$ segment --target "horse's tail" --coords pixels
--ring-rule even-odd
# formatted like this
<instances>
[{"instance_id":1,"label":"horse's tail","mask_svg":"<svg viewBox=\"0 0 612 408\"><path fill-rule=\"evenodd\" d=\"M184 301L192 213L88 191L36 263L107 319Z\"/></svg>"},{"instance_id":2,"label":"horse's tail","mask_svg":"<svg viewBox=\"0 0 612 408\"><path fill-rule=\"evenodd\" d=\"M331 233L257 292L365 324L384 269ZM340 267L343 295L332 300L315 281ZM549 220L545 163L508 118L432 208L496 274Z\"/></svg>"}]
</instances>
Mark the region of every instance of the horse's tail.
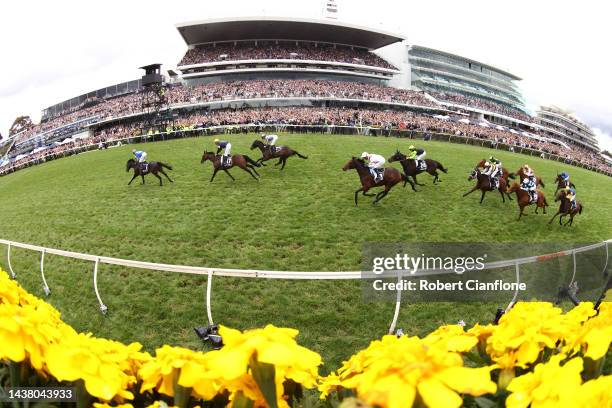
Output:
<instances>
[{"instance_id":1,"label":"horse's tail","mask_svg":"<svg viewBox=\"0 0 612 408\"><path fill-rule=\"evenodd\" d=\"M243 155L243 156L248 163L256 167L261 167L261 165L252 159L248 156L247 155Z\"/></svg>"},{"instance_id":2,"label":"horse's tail","mask_svg":"<svg viewBox=\"0 0 612 408\"><path fill-rule=\"evenodd\" d=\"M582 214L582 211L584 207L580 202L578 205L579 209L578 207L578 213L581 214Z\"/></svg>"},{"instance_id":3,"label":"horse's tail","mask_svg":"<svg viewBox=\"0 0 612 408\"><path fill-rule=\"evenodd\" d=\"M294 150L292 151L299 157L303 159L308 159L308 157L303 155L302 155L296 151Z\"/></svg>"},{"instance_id":4,"label":"horse's tail","mask_svg":"<svg viewBox=\"0 0 612 408\"><path fill-rule=\"evenodd\" d=\"M168 164L161 162L159 162L161 166L170 170L173 170L172 166Z\"/></svg>"},{"instance_id":5,"label":"horse's tail","mask_svg":"<svg viewBox=\"0 0 612 408\"><path fill-rule=\"evenodd\" d=\"M442 164L439 162L437 161L435 162L440 170L446 174L447 174L448 169L444 168Z\"/></svg>"},{"instance_id":6,"label":"horse's tail","mask_svg":"<svg viewBox=\"0 0 612 408\"><path fill-rule=\"evenodd\" d=\"M544 206L549 206L549 204L548 204L545 196L542 192L541 195L542 193L542 198Z\"/></svg>"},{"instance_id":7,"label":"horse's tail","mask_svg":"<svg viewBox=\"0 0 612 408\"><path fill-rule=\"evenodd\" d=\"M545 188L544 180L541 178L540 179L540 183L543 188Z\"/></svg>"},{"instance_id":8,"label":"horse's tail","mask_svg":"<svg viewBox=\"0 0 612 408\"><path fill-rule=\"evenodd\" d=\"M508 173L508 178L512 179L513 181L516 177L515 173Z\"/></svg>"}]
</instances>

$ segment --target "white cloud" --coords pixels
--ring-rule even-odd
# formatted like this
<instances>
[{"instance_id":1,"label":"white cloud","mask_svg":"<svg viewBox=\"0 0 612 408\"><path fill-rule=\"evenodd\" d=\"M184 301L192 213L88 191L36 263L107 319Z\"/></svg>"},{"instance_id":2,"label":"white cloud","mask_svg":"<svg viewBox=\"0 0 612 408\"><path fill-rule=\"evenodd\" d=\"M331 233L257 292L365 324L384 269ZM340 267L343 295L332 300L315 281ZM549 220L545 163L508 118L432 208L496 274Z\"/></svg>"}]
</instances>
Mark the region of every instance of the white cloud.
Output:
<instances>
[{"instance_id":1,"label":"white cloud","mask_svg":"<svg viewBox=\"0 0 612 408\"><path fill-rule=\"evenodd\" d=\"M598 128L593 128L593 132L594 132L600 148L601 150L605 150L612 153L612 135L609 133L605 132Z\"/></svg>"},{"instance_id":2,"label":"white cloud","mask_svg":"<svg viewBox=\"0 0 612 408\"><path fill-rule=\"evenodd\" d=\"M178 62L187 47L173 25L177 22L228 16L265 15L320 17L323 0L288 1L284 0L234 0L230 3L198 0L174 0L80 2L61 0L47 1L22 0L3 4L0 19L0 77L0 130L4 135L15 117L23 113L38 117L42 108L99 88L139 77L138 66L154 62L172 66ZM612 58L607 41L611 36L606 2L545 1L515 0L512 4L479 0L462 1L444 0L409 2L402 0L340 0L340 20L405 34L411 42L455 53L503 68L524 78L522 87L531 105L553 103L573 110L588 123L610 130L605 118L612 118L612 108L608 100L612 94L612 82L608 80Z\"/></svg>"}]
</instances>

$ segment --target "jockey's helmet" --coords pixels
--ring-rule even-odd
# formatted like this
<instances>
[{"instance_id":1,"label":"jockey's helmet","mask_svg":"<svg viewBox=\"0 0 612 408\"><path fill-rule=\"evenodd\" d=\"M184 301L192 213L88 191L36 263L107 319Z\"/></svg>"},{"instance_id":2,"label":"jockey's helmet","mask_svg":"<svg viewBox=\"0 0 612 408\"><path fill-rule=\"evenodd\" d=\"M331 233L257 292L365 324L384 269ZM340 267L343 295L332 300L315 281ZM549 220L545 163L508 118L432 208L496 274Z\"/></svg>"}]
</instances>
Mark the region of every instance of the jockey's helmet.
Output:
<instances>
[{"instance_id":1,"label":"jockey's helmet","mask_svg":"<svg viewBox=\"0 0 612 408\"><path fill-rule=\"evenodd\" d=\"M364 159L368 158L369 157L369 153L368 152L364 152L361 154L361 158Z\"/></svg>"},{"instance_id":2,"label":"jockey's helmet","mask_svg":"<svg viewBox=\"0 0 612 408\"><path fill-rule=\"evenodd\" d=\"M219 139L217 138L215 138L214 141L215 144L219 142Z\"/></svg>"},{"instance_id":3,"label":"jockey's helmet","mask_svg":"<svg viewBox=\"0 0 612 408\"><path fill-rule=\"evenodd\" d=\"M261 138L265 138L266 137L265 133L261 133Z\"/></svg>"},{"instance_id":4,"label":"jockey's helmet","mask_svg":"<svg viewBox=\"0 0 612 408\"><path fill-rule=\"evenodd\" d=\"M410 150L415 150L415 146L413 145L411 145L407 148Z\"/></svg>"},{"instance_id":5,"label":"jockey's helmet","mask_svg":"<svg viewBox=\"0 0 612 408\"><path fill-rule=\"evenodd\" d=\"M136 149L132 149L132 153L136 153Z\"/></svg>"},{"instance_id":6,"label":"jockey's helmet","mask_svg":"<svg viewBox=\"0 0 612 408\"><path fill-rule=\"evenodd\" d=\"M569 177L569 176L566 172L562 172L560 175L563 179L564 177L564 179Z\"/></svg>"}]
</instances>

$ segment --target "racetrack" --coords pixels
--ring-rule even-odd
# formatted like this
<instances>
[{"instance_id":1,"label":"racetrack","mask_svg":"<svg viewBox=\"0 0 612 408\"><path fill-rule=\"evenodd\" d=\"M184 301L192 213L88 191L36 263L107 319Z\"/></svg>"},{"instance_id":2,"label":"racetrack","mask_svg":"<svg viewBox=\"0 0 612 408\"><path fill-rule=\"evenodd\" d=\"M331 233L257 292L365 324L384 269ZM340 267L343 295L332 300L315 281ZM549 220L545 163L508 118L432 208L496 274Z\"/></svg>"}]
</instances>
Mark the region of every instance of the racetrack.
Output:
<instances>
[{"instance_id":1,"label":"racetrack","mask_svg":"<svg viewBox=\"0 0 612 408\"><path fill-rule=\"evenodd\" d=\"M372 199L360 196L359 208L353 205L353 193L360 185L355 171L340 171L347 159L365 150L389 157L397 148L405 152L411 140L362 136L282 135L279 141L310 157L306 160L291 158L282 173L271 164L259 170L262 179L258 183L240 169L231 169L235 183L222 173L210 184L211 163L199 164L203 148L213 149L212 138L192 138L137 146L149 152L149 159L171 163L173 183L159 187L156 178L147 175L147 184L126 186L131 176L124 171L131 146L87 153L29 168L0 179L0 234L2 238L75 251L154 262L205 266L283 270L358 270L363 242L501 242L591 242L609 239L612 228L612 180L605 176L553 162L517 154L495 152L511 172L526 162L548 183L545 190L550 206L548 215L534 215L530 206L528 217L516 223L518 208L515 201L503 204L498 193L489 193L481 206L478 192L464 198L460 196L474 184L465 180L474 164L494 151L471 146L419 141L415 144L427 150L427 158L438 160L450 171L436 187L428 174L420 174L419 181L427 184L416 193L397 185L377 206L371 206ZM111 312L106 318L99 315L91 284L91 264L51 257L46 258L46 276L53 293L50 300L76 328L125 341L142 341L149 349L164 343L199 347L191 327L205 323L203 304L205 278L102 266L98 285ZM330 362L337 362L387 330L394 309L391 303L362 303L359 282L296 282L218 278L213 285L213 316L220 323L242 329L272 323L302 330L301 342L322 353ZM411 334L422 334L444 323L490 321L497 304L403 304L398 325ZM555 211L552 181L557 171L569 171L585 209L570 228L546 224ZM36 254L16 249L12 261L21 283L37 294L41 294ZM228 135L234 152L259 157L259 152L247 149L257 135Z\"/></svg>"}]
</instances>

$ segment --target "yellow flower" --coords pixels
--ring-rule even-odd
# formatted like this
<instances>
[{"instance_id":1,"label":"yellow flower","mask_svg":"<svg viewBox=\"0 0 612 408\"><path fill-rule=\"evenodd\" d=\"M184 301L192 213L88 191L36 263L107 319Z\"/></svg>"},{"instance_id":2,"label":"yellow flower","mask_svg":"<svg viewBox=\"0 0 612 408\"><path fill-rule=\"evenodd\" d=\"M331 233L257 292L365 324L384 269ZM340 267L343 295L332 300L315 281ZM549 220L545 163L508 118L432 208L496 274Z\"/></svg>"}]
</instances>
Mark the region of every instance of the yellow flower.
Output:
<instances>
[{"instance_id":1,"label":"yellow flower","mask_svg":"<svg viewBox=\"0 0 612 408\"><path fill-rule=\"evenodd\" d=\"M561 367L560 363L564 355L552 356L549 362L536 365L533 371L513 379L507 388L511 393L506 400L506 408L525 408L529 406L533 408L547 407L571 406L564 404L579 391L582 380L580 374L583 369L583 362L580 357L574 358Z\"/></svg>"},{"instance_id":2,"label":"yellow flower","mask_svg":"<svg viewBox=\"0 0 612 408\"><path fill-rule=\"evenodd\" d=\"M600 306L598 315L594 316L595 312L590 303L581 304L574 309L581 307L589 311L581 315L580 323L585 322L582 324L574 324L568 332L566 344L564 351L568 353L573 353L583 351L585 356L594 360L598 360L605 356L612 342L612 302L603 302ZM574 311L571 311L567 313L569 315ZM591 306L588 310L586 305ZM588 320L583 316L590 317Z\"/></svg>"},{"instance_id":3,"label":"yellow flower","mask_svg":"<svg viewBox=\"0 0 612 408\"><path fill-rule=\"evenodd\" d=\"M439 347L445 350L455 352L469 352L478 342L478 338L465 332L462 326L456 324L454 325L448 325L440 327L428 335L422 341L427 345L435 347Z\"/></svg>"},{"instance_id":4,"label":"yellow flower","mask_svg":"<svg viewBox=\"0 0 612 408\"><path fill-rule=\"evenodd\" d=\"M554 307L551 303L539 302L518 302L510 311L501 318L498 326L487 339L486 351L494 362L502 369L510 369L516 366L524 368L536 361L541 351L546 348L553 349L558 341L563 338L565 325L561 309Z\"/></svg>"},{"instance_id":5,"label":"yellow flower","mask_svg":"<svg viewBox=\"0 0 612 408\"><path fill-rule=\"evenodd\" d=\"M318 367L322 362L321 357L316 353L297 344L295 338L299 332L293 329L279 328L272 325L268 325L262 329L247 330L243 333L237 330L221 327L220 331L224 344L224 348L206 353L206 359L213 376L224 380L224 387L232 393L242 391L246 397L254 401L256 405L264 399L252 376L249 367L252 358L255 357L259 363L274 365L277 400L280 405L285 405L283 383L289 379L307 388L315 388L318 377Z\"/></svg>"},{"instance_id":6,"label":"yellow flower","mask_svg":"<svg viewBox=\"0 0 612 408\"><path fill-rule=\"evenodd\" d=\"M497 388L490 378L490 372L493 367L475 368L463 367L463 361L459 353L446 350L439 345L447 344L446 340L440 342L439 333L428 340L432 345L415 337L384 336L381 340L372 342L368 348L357 353L338 370L337 378L333 375L329 379L323 379L319 388L324 393L329 391L328 385L336 386L339 381L342 387L355 390L359 398L369 404L384 407L410 407L418 397L428 407L459 407L462 403L462 399L458 392L478 396L489 393L495 393ZM468 343L462 340L456 343L464 349ZM456 336L455 329L451 329L451 338ZM471 344L476 344L474 339Z\"/></svg>"},{"instance_id":7,"label":"yellow flower","mask_svg":"<svg viewBox=\"0 0 612 408\"><path fill-rule=\"evenodd\" d=\"M599 378L586 382L579 388L577 392L569 396L567 405L573 407L582 407L586 408L599 407L612 407L612 375L600 376Z\"/></svg>"},{"instance_id":8,"label":"yellow flower","mask_svg":"<svg viewBox=\"0 0 612 408\"><path fill-rule=\"evenodd\" d=\"M51 344L46 352L46 360L49 371L58 381L70 381L83 380L87 391L91 395L106 401L110 401L115 398L119 400L128 399L133 399L133 395L129 390L136 381L133 368L149 358L147 354L139 352L141 345L137 343L127 346L115 341L95 338L84 334L72 334L63 338L61 343Z\"/></svg>"}]
</instances>

